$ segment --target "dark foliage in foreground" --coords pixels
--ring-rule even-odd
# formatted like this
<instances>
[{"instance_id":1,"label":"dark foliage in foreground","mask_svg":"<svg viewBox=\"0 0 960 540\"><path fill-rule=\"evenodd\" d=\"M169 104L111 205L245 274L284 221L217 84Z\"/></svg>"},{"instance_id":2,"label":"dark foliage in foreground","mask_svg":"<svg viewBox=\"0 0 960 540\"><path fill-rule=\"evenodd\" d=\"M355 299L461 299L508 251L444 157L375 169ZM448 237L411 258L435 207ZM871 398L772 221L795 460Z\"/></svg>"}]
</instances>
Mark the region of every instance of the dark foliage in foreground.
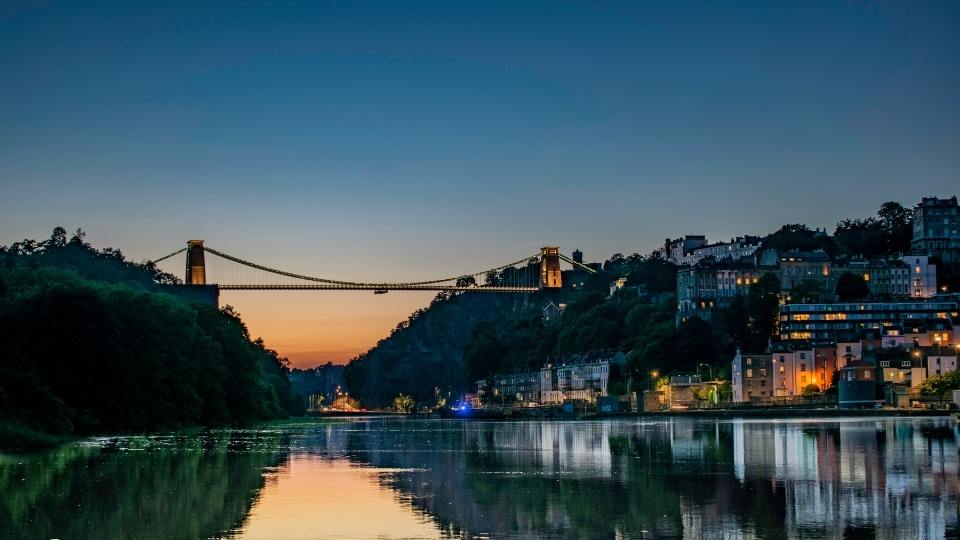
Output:
<instances>
[{"instance_id":1,"label":"dark foliage in foreground","mask_svg":"<svg viewBox=\"0 0 960 540\"><path fill-rule=\"evenodd\" d=\"M207 426L242 425L301 411L299 399L291 394L287 361L251 338L235 311L185 302L156 290L154 276L163 277L150 267L128 263L118 254L104 256L75 237L75 241L41 243L41 247L25 253L15 245L4 249L5 264L0 269L0 420L9 432L17 429L59 435L150 431L202 425ZM99 267L109 283L86 278L96 274ZM73 261L68 270L60 267L63 260Z\"/></svg>"}]
</instances>

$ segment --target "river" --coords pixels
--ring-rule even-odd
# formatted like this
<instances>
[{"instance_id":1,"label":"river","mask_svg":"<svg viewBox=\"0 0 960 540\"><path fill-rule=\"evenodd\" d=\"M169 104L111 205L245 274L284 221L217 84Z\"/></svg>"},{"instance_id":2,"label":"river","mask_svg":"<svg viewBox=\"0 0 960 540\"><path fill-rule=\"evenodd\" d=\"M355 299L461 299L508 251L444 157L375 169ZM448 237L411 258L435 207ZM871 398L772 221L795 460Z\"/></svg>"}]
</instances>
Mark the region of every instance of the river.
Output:
<instances>
[{"instance_id":1,"label":"river","mask_svg":"<svg viewBox=\"0 0 960 540\"><path fill-rule=\"evenodd\" d=\"M787 538L941 538L958 536L958 428L953 418L860 418L763 420L695 419L496 422L370 418L291 422L262 429L89 439L40 454L0 454L0 538L227 538L250 539L363 538Z\"/></svg>"}]
</instances>

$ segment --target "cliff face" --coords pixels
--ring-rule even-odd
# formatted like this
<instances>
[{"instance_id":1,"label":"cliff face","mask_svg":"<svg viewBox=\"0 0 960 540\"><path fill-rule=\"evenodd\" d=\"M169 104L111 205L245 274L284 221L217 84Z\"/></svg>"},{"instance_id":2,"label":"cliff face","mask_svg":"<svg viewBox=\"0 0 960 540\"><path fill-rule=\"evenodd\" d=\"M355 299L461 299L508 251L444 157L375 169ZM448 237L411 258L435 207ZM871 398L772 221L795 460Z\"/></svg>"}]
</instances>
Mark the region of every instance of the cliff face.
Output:
<instances>
[{"instance_id":1,"label":"cliff face","mask_svg":"<svg viewBox=\"0 0 960 540\"><path fill-rule=\"evenodd\" d=\"M530 294L464 293L451 298L436 301L412 320L406 328L399 329L368 352L355 359L347 366L345 376L350 392L368 407L387 407L399 393L410 395L418 402L433 403L435 396L434 389L438 387L444 396L450 391L454 395L464 388L464 374L463 353L473 329L478 322L496 320L507 316L512 312L528 309L539 309L544 301L541 293Z\"/></svg>"}]
</instances>

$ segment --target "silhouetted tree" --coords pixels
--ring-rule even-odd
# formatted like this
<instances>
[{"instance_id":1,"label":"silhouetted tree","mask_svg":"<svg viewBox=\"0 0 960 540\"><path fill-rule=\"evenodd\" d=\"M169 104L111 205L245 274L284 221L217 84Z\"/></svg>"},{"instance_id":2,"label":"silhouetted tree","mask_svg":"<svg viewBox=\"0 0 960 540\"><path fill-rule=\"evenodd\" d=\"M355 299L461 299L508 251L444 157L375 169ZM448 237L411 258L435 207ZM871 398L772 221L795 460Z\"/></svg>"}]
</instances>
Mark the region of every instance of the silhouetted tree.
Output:
<instances>
[{"instance_id":1,"label":"silhouetted tree","mask_svg":"<svg viewBox=\"0 0 960 540\"><path fill-rule=\"evenodd\" d=\"M837 297L842 301L848 301L859 300L867 297L870 293L868 285L862 276L853 274L849 272L844 272L837 281L836 290Z\"/></svg>"}]
</instances>

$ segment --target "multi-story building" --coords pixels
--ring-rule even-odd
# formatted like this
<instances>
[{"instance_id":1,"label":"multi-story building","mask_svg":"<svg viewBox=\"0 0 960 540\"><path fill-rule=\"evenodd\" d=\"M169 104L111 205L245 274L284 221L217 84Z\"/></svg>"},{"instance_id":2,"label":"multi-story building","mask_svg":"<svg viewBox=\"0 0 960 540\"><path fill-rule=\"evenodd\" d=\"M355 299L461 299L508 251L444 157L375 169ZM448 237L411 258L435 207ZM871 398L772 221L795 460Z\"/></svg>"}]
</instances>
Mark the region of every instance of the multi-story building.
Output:
<instances>
[{"instance_id":1,"label":"multi-story building","mask_svg":"<svg viewBox=\"0 0 960 540\"><path fill-rule=\"evenodd\" d=\"M758 283L766 269L750 264L730 262L719 263L705 261L695 266L679 268L677 275L678 323L682 322L693 315L708 321L714 308L727 306L736 295L746 295L750 287Z\"/></svg>"},{"instance_id":2,"label":"multi-story building","mask_svg":"<svg viewBox=\"0 0 960 540\"><path fill-rule=\"evenodd\" d=\"M772 363L774 370L774 396L795 396L802 395L804 389L810 385L816 385L821 392L830 386L832 382L833 375L837 368L837 352L835 347L815 347L807 342L780 342L773 345L771 349Z\"/></svg>"},{"instance_id":3,"label":"multi-story building","mask_svg":"<svg viewBox=\"0 0 960 540\"><path fill-rule=\"evenodd\" d=\"M749 401L753 398L768 398L775 395L774 390L774 370L771 354L762 354L742 353L738 350L731 364L731 376L732 398L733 402L742 402Z\"/></svg>"},{"instance_id":4,"label":"multi-story building","mask_svg":"<svg viewBox=\"0 0 960 540\"><path fill-rule=\"evenodd\" d=\"M937 294L937 282L936 265L929 263L929 257L925 255L902 256L901 260L908 268L909 281L907 295L916 298L929 298Z\"/></svg>"},{"instance_id":5,"label":"multi-story building","mask_svg":"<svg viewBox=\"0 0 960 540\"><path fill-rule=\"evenodd\" d=\"M611 368L615 365L622 367L626 361L626 355L620 351L598 351L589 353L572 355L560 360L553 360L537 371L497 375L489 379L477 381L477 393L485 403L493 403L558 404L567 401L583 401L595 404L597 397L608 395Z\"/></svg>"},{"instance_id":6,"label":"multi-story building","mask_svg":"<svg viewBox=\"0 0 960 540\"><path fill-rule=\"evenodd\" d=\"M597 397L608 395L610 371L613 365L624 366L627 356L621 351L599 351L569 356L558 363L547 363L539 372L538 377L540 394L539 398L540 404L558 404L567 401L581 401L595 404Z\"/></svg>"},{"instance_id":7,"label":"multi-story building","mask_svg":"<svg viewBox=\"0 0 960 540\"><path fill-rule=\"evenodd\" d=\"M540 382L537 372L521 372L502 375L497 375L492 378L492 385L486 380L477 381L478 393L485 402L492 403L534 403L540 400Z\"/></svg>"},{"instance_id":8,"label":"multi-story building","mask_svg":"<svg viewBox=\"0 0 960 540\"><path fill-rule=\"evenodd\" d=\"M705 235L688 235L674 240L666 239L664 243L664 258L677 265L685 264L686 257L695 249L706 245L707 241Z\"/></svg>"},{"instance_id":9,"label":"multi-story building","mask_svg":"<svg viewBox=\"0 0 960 540\"><path fill-rule=\"evenodd\" d=\"M716 307L717 293L717 274L716 269L709 265L699 265L691 267L680 268L677 273L678 324L687 318L693 316L697 316L705 320L710 320L712 311Z\"/></svg>"},{"instance_id":10,"label":"multi-story building","mask_svg":"<svg viewBox=\"0 0 960 540\"><path fill-rule=\"evenodd\" d=\"M904 302L813 304L788 304L781 306L779 327L781 340L810 340L837 341L838 335L851 332L860 332L866 330L881 330L890 327L894 329L909 328L934 328L938 325L951 328L959 318L957 301L918 301L914 302Z\"/></svg>"},{"instance_id":11,"label":"multi-story building","mask_svg":"<svg viewBox=\"0 0 960 540\"><path fill-rule=\"evenodd\" d=\"M711 244L707 243L706 237L701 235L689 235L680 239L672 240L666 239L664 247L667 260L677 265L697 265L702 261L709 258L715 261L738 261L744 258L753 257L761 245L762 238L754 236L747 236L731 238L729 242L719 242Z\"/></svg>"},{"instance_id":12,"label":"multi-story building","mask_svg":"<svg viewBox=\"0 0 960 540\"><path fill-rule=\"evenodd\" d=\"M910 285L910 270L906 263L898 259L891 260L879 259L868 261L861 259L850 261L846 268L835 268L834 272L838 275L847 272L862 277L867 284L872 296L889 296L904 297L911 296Z\"/></svg>"},{"instance_id":13,"label":"multi-story building","mask_svg":"<svg viewBox=\"0 0 960 540\"><path fill-rule=\"evenodd\" d=\"M956 195L947 199L940 199L936 197L925 197L913 209L913 236L911 246L914 253L931 255L936 254L941 256L944 260L951 261L956 259L956 254L960 249L960 210Z\"/></svg>"},{"instance_id":14,"label":"multi-story building","mask_svg":"<svg viewBox=\"0 0 960 540\"><path fill-rule=\"evenodd\" d=\"M782 291L787 292L805 282L812 282L821 290L829 294L835 290L835 281L829 256L822 250L804 252L796 251L779 252L768 250L761 255L760 264L767 266L777 266Z\"/></svg>"}]
</instances>

